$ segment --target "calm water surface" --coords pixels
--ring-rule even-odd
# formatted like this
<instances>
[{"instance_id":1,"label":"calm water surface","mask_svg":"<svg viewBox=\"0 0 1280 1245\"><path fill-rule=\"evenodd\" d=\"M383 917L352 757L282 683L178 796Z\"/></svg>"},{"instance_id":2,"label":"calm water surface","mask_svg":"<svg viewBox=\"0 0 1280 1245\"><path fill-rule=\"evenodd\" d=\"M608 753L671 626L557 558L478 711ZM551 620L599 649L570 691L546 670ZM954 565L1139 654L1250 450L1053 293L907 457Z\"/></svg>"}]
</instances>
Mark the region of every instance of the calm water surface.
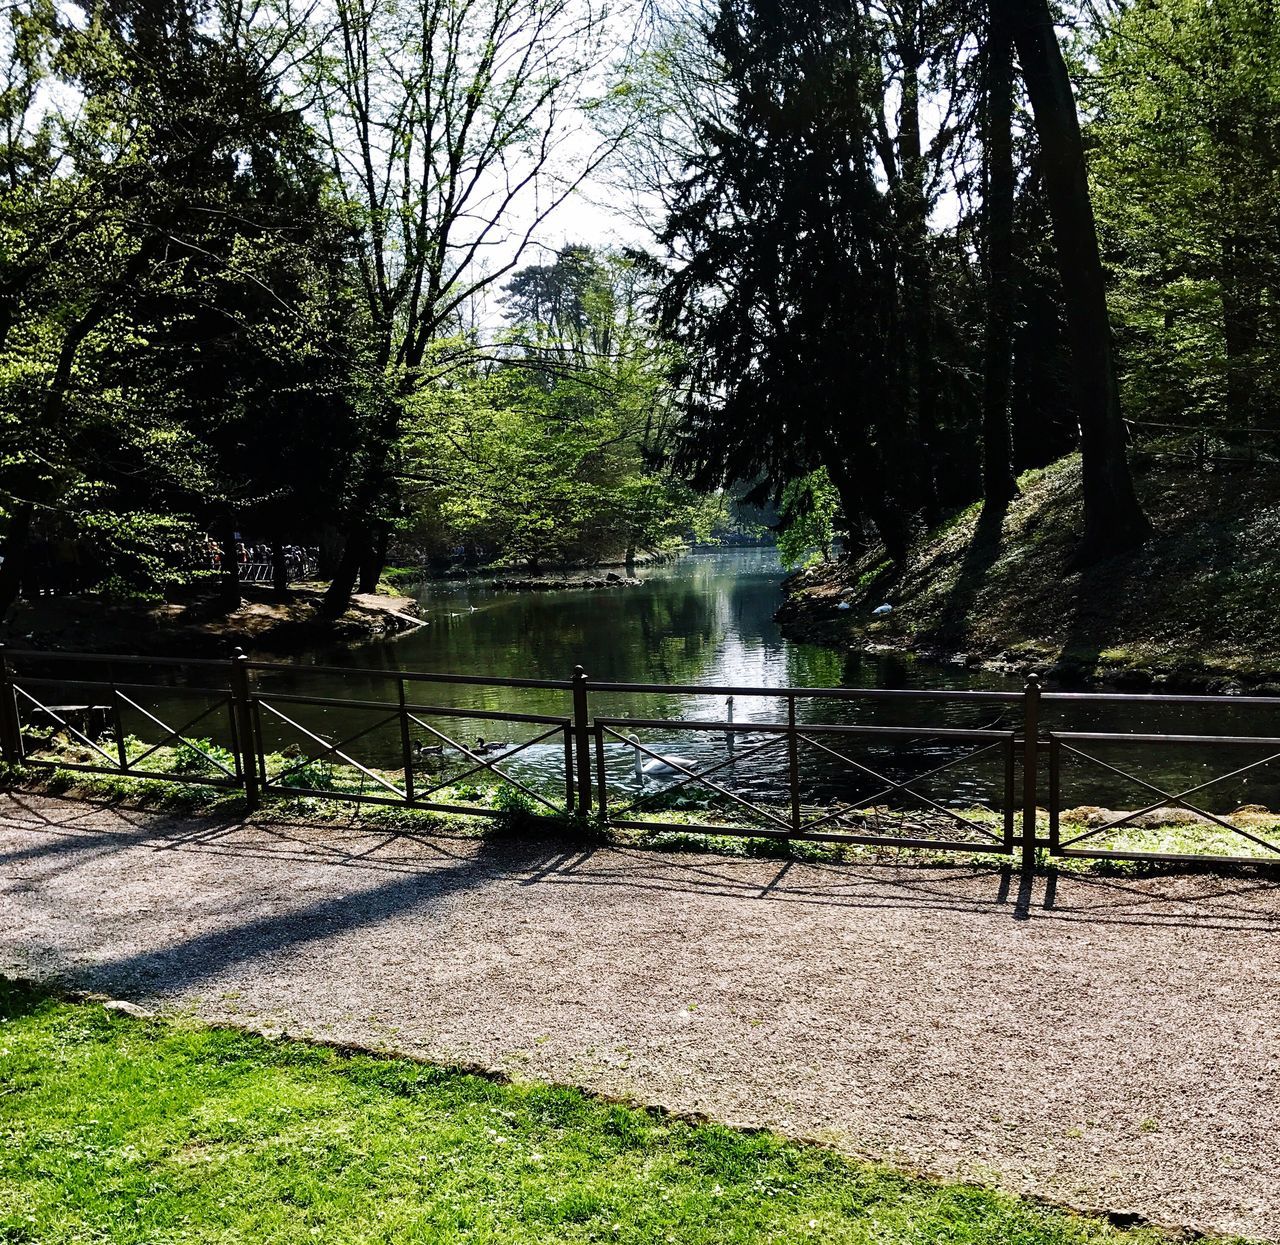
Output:
<instances>
[{"instance_id":1,"label":"calm water surface","mask_svg":"<svg viewBox=\"0 0 1280 1245\"><path fill-rule=\"evenodd\" d=\"M641 588L514 593L474 584L424 584L419 595L425 627L387 642L351 648L336 663L353 668L351 674L325 674L301 662L286 674L263 677L264 688L312 695L391 699L395 683L354 669L567 679L579 663L599 681L764 687L836 687L1019 690L1022 681L953 665L840 652L784 639L772 618L781 601L782 572L774 551L755 549L697 554L645 571ZM808 801L867 798L885 785L857 765L899 781L971 752L976 746L921 737L845 737L837 746L855 765L834 759L817 747L802 747L800 765ZM1243 706L1221 709L1073 706L1049 710L1051 722L1086 730L1279 735L1279 701L1274 711ZM1020 718L1017 706L974 702L822 701L800 702L798 717L810 722L1010 729ZM1242 750L1196 745L1082 745L1109 763L1162 786L1183 789L1268 754L1265 746ZM368 764L394 765L401 754L398 726L378 723L377 711L299 707L293 715L331 740L368 730L350 750ZM562 715L570 712L567 694L549 689L517 690L420 684L410 696L433 706ZM592 716L718 720L727 713L723 694L592 694ZM954 766L916 789L949 806L1003 804L1002 760L997 754ZM1159 798L1097 765L1074 761L1064 772L1064 802L1141 806ZM785 747L742 758L752 745L743 743L716 779L741 795L776 798L786 769ZM705 766L729 760L724 734L638 728L633 732L648 748ZM1220 811L1250 801L1280 808L1280 789L1271 766L1205 791L1206 805ZM563 744L554 738L535 745L506 763L511 773L551 794L563 771ZM424 717L468 746L479 736L514 745L533 738L541 728L529 725ZM787 707L781 698L738 696L733 707L736 721L784 722ZM634 784L634 752L623 739L610 739L605 753L611 784ZM442 781L458 769L445 755L422 763ZM282 747L297 736L267 720L268 740ZM439 742L429 732L414 728L422 743Z\"/></svg>"}]
</instances>

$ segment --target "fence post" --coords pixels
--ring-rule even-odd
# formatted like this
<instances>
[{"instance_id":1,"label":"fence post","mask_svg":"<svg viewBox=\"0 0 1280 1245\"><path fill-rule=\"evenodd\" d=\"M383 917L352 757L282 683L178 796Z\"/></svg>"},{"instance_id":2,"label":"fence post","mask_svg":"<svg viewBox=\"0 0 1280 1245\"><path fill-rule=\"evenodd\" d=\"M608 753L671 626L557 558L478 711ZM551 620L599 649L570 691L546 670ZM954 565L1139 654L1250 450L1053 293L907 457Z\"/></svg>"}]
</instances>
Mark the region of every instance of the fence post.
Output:
<instances>
[{"instance_id":1,"label":"fence post","mask_svg":"<svg viewBox=\"0 0 1280 1245\"><path fill-rule=\"evenodd\" d=\"M1025 874L1029 875L1035 868L1037 824L1038 745L1041 689L1038 676L1033 673L1028 675L1024 690L1023 808L1021 865Z\"/></svg>"},{"instance_id":2,"label":"fence post","mask_svg":"<svg viewBox=\"0 0 1280 1245\"><path fill-rule=\"evenodd\" d=\"M22 762L21 724L18 715L12 668L4 645L0 643L0 747L5 763L16 766Z\"/></svg>"},{"instance_id":3,"label":"fence post","mask_svg":"<svg viewBox=\"0 0 1280 1245\"><path fill-rule=\"evenodd\" d=\"M408 803L413 803L415 778L413 764L412 739L410 730L405 681L402 674L397 680L399 709L399 721L401 740L405 795Z\"/></svg>"},{"instance_id":4,"label":"fence post","mask_svg":"<svg viewBox=\"0 0 1280 1245\"><path fill-rule=\"evenodd\" d=\"M788 711L788 761L791 833L800 834L802 826L802 815L800 801L800 785L795 695L789 695L787 699Z\"/></svg>"},{"instance_id":5,"label":"fence post","mask_svg":"<svg viewBox=\"0 0 1280 1245\"><path fill-rule=\"evenodd\" d=\"M581 817L590 814L592 801L588 691L588 678L583 666L577 665L574 669L572 683L574 718L574 743L576 758L576 782L577 812Z\"/></svg>"},{"instance_id":6,"label":"fence post","mask_svg":"<svg viewBox=\"0 0 1280 1245\"><path fill-rule=\"evenodd\" d=\"M231 663L231 690L246 801L250 809L256 809L260 802L254 722L251 704L251 690L247 656L237 647Z\"/></svg>"}]
</instances>

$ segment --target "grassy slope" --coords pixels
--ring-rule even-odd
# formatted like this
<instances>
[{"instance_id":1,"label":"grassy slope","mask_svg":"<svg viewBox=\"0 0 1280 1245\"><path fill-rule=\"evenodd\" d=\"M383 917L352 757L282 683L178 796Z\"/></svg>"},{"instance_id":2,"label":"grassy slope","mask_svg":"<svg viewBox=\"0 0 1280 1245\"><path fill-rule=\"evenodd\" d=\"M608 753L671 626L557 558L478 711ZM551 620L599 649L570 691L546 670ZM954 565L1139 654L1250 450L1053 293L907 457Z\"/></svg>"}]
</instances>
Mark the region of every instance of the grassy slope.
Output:
<instances>
[{"instance_id":1,"label":"grassy slope","mask_svg":"<svg viewBox=\"0 0 1280 1245\"><path fill-rule=\"evenodd\" d=\"M941 1185L846 1160L828 1151L713 1125L686 1123L542 1085L506 1085L413 1062L342 1054L332 1050L219 1030L126 1019L95 1006L57 1003L0 979L0 1241L500 1242L621 1241L736 1242L761 1241L1013 1243L1019 1245L1159 1242L1154 1231L1128 1231L968 1186Z\"/></svg>"},{"instance_id":2,"label":"grassy slope","mask_svg":"<svg viewBox=\"0 0 1280 1245\"><path fill-rule=\"evenodd\" d=\"M1280 479L1270 473L1207 476L1152 467L1138 469L1138 488L1157 533L1145 546L1073 574L1066 567L1081 525L1079 462L1074 456L1023 478L1021 495L998 523L985 520L975 505L919 542L900 569L875 556L821 570L799 578L781 616L794 634L833 644L876 642L927 653L958 653L1081 680L1162 681L1191 685L1280 683L1280 628L1275 620L1280 581ZM888 622L873 622L869 611L886 600L895 606ZM835 612L841 599L853 605L848 612Z\"/></svg>"}]
</instances>

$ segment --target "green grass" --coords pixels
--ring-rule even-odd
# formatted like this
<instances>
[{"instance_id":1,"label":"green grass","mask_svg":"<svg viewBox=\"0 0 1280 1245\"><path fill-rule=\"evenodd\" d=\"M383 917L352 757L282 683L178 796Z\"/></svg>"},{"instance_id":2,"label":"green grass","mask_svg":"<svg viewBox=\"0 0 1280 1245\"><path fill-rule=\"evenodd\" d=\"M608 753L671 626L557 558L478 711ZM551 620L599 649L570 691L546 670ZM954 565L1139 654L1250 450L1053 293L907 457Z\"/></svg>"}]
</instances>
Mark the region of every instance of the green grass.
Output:
<instances>
[{"instance_id":1,"label":"green grass","mask_svg":"<svg viewBox=\"0 0 1280 1245\"><path fill-rule=\"evenodd\" d=\"M955 866L996 869L1009 864L1011 858L968 850L961 842L949 851L723 833L719 828L740 823L732 808L661 808L632 815L655 822L651 829L618 828L597 820L547 812L512 787L496 784L481 788L444 788L435 798L493 808L495 817L469 816L401 806L363 805L323 796L274 794L264 803L264 814L390 832L436 833L470 840L517 833L552 838L580 846L610 845L670 852L688 852L833 865ZM0 767L0 789L16 788L190 816L252 816L242 792L188 783L167 783L114 775L90 775L66 769L42 770ZM1148 821L1088 837L1083 848L1237 858L1241 867L1275 862L1275 851L1211 823ZM1039 867L1065 873L1116 876L1145 876L1179 871L1185 866L1152 861L1054 857L1039 849ZM1271 842L1280 841L1280 815L1243 813L1227 818ZM888 813L883 825L876 810L862 810L867 832L905 833ZM998 830L1002 816L985 808L958 809L968 819ZM1064 843L1092 827L1068 810L1060 827ZM333 791L356 788L349 773L333 783Z\"/></svg>"},{"instance_id":2,"label":"green grass","mask_svg":"<svg viewBox=\"0 0 1280 1245\"><path fill-rule=\"evenodd\" d=\"M826 1150L602 1102L572 1090L535 1084L511 1085L428 1065L178 1023L120 1017L92 1004L60 1002L0 978L0 1235L4 1242L504 1242L721 1242L1012 1243L1016 1245L1161 1241L1155 1231L1123 1229L970 1186L939 1184L848 1160Z\"/></svg>"}]
</instances>

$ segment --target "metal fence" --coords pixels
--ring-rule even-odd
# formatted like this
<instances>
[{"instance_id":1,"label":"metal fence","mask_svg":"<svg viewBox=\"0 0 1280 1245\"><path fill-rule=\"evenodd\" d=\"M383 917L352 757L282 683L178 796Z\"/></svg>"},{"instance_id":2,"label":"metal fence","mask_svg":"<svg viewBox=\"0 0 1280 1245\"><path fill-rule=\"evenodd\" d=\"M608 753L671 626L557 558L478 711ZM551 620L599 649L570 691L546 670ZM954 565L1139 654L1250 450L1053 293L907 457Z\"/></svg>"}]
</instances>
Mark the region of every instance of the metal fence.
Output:
<instances>
[{"instance_id":1,"label":"metal fence","mask_svg":"<svg viewBox=\"0 0 1280 1245\"><path fill-rule=\"evenodd\" d=\"M275 568L271 562L255 561L237 563L237 573L241 583L271 584L275 580ZM317 570L315 559L305 558L301 560L290 560L286 567L286 581L291 583L313 577Z\"/></svg>"},{"instance_id":2,"label":"metal fence","mask_svg":"<svg viewBox=\"0 0 1280 1245\"><path fill-rule=\"evenodd\" d=\"M1260 428L1236 428L1132 420L1126 422L1131 442L1138 449L1152 457L1173 463L1204 474L1226 471L1280 468L1280 430Z\"/></svg>"},{"instance_id":3,"label":"metal fence","mask_svg":"<svg viewBox=\"0 0 1280 1245\"><path fill-rule=\"evenodd\" d=\"M595 819L611 827L1013 857L1029 870L1042 850L1047 856L1251 865L1280 863L1280 816L1255 805L1247 817L1209 807L1206 794L1249 779L1280 760L1280 736L1232 733L1233 714L1252 708L1270 721L1280 706L1278 698L1044 692L1033 675L1022 691L923 689L781 688L619 683L593 680L579 667L564 681L264 663L248 659L204 660L11 651L0 654L0 748L9 764L241 790L252 807L266 798L306 796L482 816L501 816L514 798L530 811ZM1118 706L1138 721L1179 706L1223 723L1208 734L1080 729L1072 719ZM1133 792L1133 809L1070 809L1063 780L1091 772ZM1222 772L1205 774L1202 756L1193 782L1181 783L1163 777L1188 748L1231 756ZM1173 849L1147 842L1151 817L1175 816L1192 828ZM466 742L476 728L524 735L506 743ZM957 711L1000 714L990 725L953 726ZM726 706L723 714L690 713L689 704L709 698ZM753 705L753 720L734 719L734 703ZM683 739L693 758L673 752L672 736ZM889 708L894 722L862 720ZM644 709L655 700L675 713ZM321 694L338 681L343 695Z\"/></svg>"}]
</instances>

